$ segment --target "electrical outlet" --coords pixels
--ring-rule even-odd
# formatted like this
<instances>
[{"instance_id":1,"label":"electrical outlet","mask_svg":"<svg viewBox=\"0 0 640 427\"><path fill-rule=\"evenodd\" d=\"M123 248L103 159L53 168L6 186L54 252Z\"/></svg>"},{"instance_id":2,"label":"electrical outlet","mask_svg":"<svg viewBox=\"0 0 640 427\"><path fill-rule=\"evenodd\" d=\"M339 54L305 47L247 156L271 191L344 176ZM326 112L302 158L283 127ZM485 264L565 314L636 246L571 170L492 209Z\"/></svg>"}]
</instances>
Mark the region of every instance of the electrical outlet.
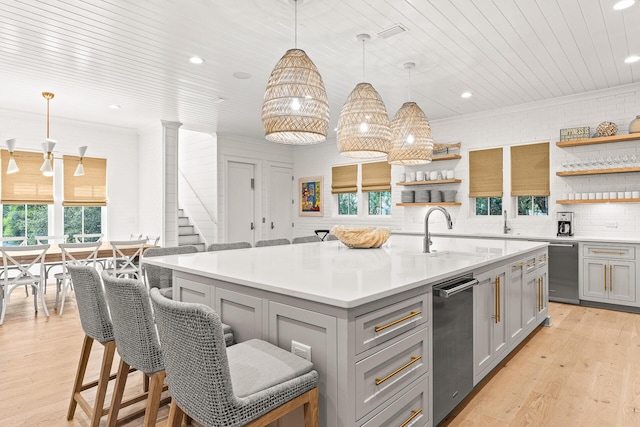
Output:
<instances>
[{"instance_id":1,"label":"electrical outlet","mask_svg":"<svg viewBox=\"0 0 640 427\"><path fill-rule=\"evenodd\" d=\"M291 352L296 355L309 361L311 361L311 347L305 344L300 343L292 340L291 345Z\"/></svg>"},{"instance_id":2,"label":"electrical outlet","mask_svg":"<svg viewBox=\"0 0 640 427\"><path fill-rule=\"evenodd\" d=\"M616 222L607 222L606 225L607 228L616 228L618 227L618 223Z\"/></svg>"}]
</instances>

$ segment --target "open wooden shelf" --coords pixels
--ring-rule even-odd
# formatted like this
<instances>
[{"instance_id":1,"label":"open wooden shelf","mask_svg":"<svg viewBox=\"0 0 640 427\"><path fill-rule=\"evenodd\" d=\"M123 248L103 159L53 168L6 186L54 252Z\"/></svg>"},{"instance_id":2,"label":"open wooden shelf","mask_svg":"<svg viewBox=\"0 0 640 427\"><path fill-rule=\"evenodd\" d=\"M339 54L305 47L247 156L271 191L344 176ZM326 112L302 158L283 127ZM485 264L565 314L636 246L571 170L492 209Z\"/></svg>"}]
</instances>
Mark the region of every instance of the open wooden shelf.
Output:
<instances>
[{"instance_id":1,"label":"open wooden shelf","mask_svg":"<svg viewBox=\"0 0 640 427\"><path fill-rule=\"evenodd\" d=\"M459 206L462 204L459 202L437 202L433 203L396 203L396 206L410 207L427 206Z\"/></svg>"},{"instance_id":2,"label":"open wooden shelf","mask_svg":"<svg viewBox=\"0 0 640 427\"><path fill-rule=\"evenodd\" d=\"M433 180L423 181L401 182L397 182L396 185L402 186L421 185L442 184L456 183L460 183L463 181L459 179L447 179L445 180Z\"/></svg>"},{"instance_id":3,"label":"open wooden shelf","mask_svg":"<svg viewBox=\"0 0 640 427\"><path fill-rule=\"evenodd\" d=\"M589 175L610 174L621 173L640 172L640 167L627 167L625 168L597 169L593 170L586 170L566 171L556 172L556 176L574 176Z\"/></svg>"},{"instance_id":4,"label":"open wooden shelf","mask_svg":"<svg viewBox=\"0 0 640 427\"><path fill-rule=\"evenodd\" d=\"M611 203L640 203L640 198L618 199L600 199L578 200L557 200L556 203L559 204L578 204Z\"/></svg>"},{"instance_id":5,"label":"open wooden shelf","mask_svg":"<svg viewBox=\"0 0 640 427\"><path fill-rule=\"evenodd\" d=\"M432 161L437 161L450 160L461 159L461 155L459 154L447 154L445 155L435 155L432 157ZM637 138L640 139L640 136Z\"/></svg>"},{"instance_id":6,"label":"open wooden shelf","mask_svg":"<svg viewBox=\"0 0 640 427\"><path fill-rule=\"evenodd\" d=\"M626 141L640 140L640 133L635 133L633 134L627 134L617 135L605 137L599 137L584 139L565 141L560 141L555 144L561 148L580 146L607 143L623 142Z\"/></svg>"}]
</instances>

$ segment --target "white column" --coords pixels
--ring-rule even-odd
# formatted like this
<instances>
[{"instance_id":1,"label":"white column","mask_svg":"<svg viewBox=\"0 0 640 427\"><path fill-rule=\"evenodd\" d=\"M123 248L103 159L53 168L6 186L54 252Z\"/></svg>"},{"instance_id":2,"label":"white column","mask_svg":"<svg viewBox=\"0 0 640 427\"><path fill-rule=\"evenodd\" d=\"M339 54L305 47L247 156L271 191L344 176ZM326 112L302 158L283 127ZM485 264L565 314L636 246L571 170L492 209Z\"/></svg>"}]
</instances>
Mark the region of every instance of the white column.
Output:
<instances>
[{"instance_id":1,"label":"white column","mask_svg":"<svg viewBox=\"0 0 640 427\"><path fill-rule=\"evenodd\" d=\"M163 204L163 223L164 225L161 239L165 247L178 246L178 151L179 129L182 124L181 122L162 121L163 132L162 136L163 140L163 195L164 199Z\"/></svg>"}]
</instances>

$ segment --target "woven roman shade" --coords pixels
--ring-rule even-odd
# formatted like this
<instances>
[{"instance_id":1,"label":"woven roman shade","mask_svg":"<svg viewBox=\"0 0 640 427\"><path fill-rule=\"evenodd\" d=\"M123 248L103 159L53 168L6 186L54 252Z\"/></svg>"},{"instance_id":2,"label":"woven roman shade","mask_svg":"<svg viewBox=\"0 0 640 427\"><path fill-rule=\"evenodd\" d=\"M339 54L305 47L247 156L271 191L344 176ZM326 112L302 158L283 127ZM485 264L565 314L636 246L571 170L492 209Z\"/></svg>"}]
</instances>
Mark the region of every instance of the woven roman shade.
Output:
<instances>
[{"instance_id":1,"label":"woven roman shade","mask_svg":"<svg viewBox=\"0 0 640 427\"><path fill-rule=\"evenodd\" d=\"M40 170L43 161L43 157L41 153L18 151L14 151L14 157L19 168L18 172L11 174L6 173L10 156L8 150L2 150L0 154L2 167L1 203L6 204L54 204L53 187L53 176L44 176Z\"/></svg>"},{"instance_id":2,"label":"woven roman shade","mask_svg":"<svg viewBox=\"0 0 640 427\"><path fill-rule=\"evenodd\" d=\"M357 192L357 165L349 165L345 166L336 166L332 168L332 181L331 188L332 194L343 193L350 193Z\"/></svg>"},{"instance_id":3,"label":"woven roman shade","mask_svg":"<svg viewBox=\"0 0 640 427\"><path fill-rule=\"evenodd\" d=\"M374 163L367 163L362 165L362 191L365 192L391 191L391 165L386 162L376 162Z\"/></svg>"},{"instance_id":4,"label":"woven roman shade","mask_svg":"<svg viewBox=\"0 0 640 427\"><path fill-rule=\"evenodd\" d=\"M502 197L503 193L503 151L501 147L495 149L481 150L469 152L469 197Z\"/></svg>"},{"instance_id":5,"label":"woven roman shade","mask_svg":"<svg viewBox=\"0 0 640 427\"><path fill-rule=\"evenodd\" d=\"M549 142L541 143L511 147L511 196L550 196Z\"/></svg>"},{"instance_id":6,"label":"woven roman shade","mask_svg":"<svg viewBox=\"0 0 640 427\"><path fill-rule=\"evenodd\" d=\"M106 206L107 202L106 191L106 159L85 157L83 159L84 170L85 172L83 176L74 176L74 172L80 160L79 156L71 156L63 155L64 167L64 195L63 206Z\"/></svg>"}]
</instances>

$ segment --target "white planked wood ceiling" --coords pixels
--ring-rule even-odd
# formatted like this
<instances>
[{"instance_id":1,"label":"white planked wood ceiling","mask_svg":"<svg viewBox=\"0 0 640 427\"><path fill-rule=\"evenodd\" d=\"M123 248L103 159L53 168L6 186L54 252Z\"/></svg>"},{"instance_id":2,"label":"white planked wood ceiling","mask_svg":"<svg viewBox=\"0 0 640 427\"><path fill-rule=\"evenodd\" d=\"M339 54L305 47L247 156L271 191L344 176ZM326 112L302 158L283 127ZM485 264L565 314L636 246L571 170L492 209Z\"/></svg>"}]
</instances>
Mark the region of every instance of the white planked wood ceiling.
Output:
<instances>
[{"instance_id":1,"label":"white planked wood ceiling","mask_svg":"<svg viewBox=\"0 0 640 427\"><path fill-rule=\"evenodd\" d=\"M179 121L188 129L262 137L261 108L265 84L274 65L287 49L294 47L294 6L291 0L0 0L0 108L44 114L46 104L40 93L49 90L57 95L51 103L52 133L55 137L55 116L138 129L166 120ZM330 101L331 129L335 127L342 104L353 87L363 79L362 45L355 36L366 32L373 37L366 45L365 78L381 93L391 118L409 95L409 75L402 65L409 60L418 65L411 75L411 99L417 102L431 120L640 82L640 62L625 64L624 59L631 54L640 55L640 2L623 11L613 10L614 0L305 0L298 3L298 47L306 51L322 74ZM408 31L388 38L379 37L376 33L398 24ZM194 54L206 59L203 65L193 65L187 61ZM234 78L235 72L250 73L250 79ZM0 128L0 138L11 137L9 130ZM474 93L468 100L459 97L464 90ZM119 110L108 109L109 104L121 105Z\"/></svg>"}]
</instances>

